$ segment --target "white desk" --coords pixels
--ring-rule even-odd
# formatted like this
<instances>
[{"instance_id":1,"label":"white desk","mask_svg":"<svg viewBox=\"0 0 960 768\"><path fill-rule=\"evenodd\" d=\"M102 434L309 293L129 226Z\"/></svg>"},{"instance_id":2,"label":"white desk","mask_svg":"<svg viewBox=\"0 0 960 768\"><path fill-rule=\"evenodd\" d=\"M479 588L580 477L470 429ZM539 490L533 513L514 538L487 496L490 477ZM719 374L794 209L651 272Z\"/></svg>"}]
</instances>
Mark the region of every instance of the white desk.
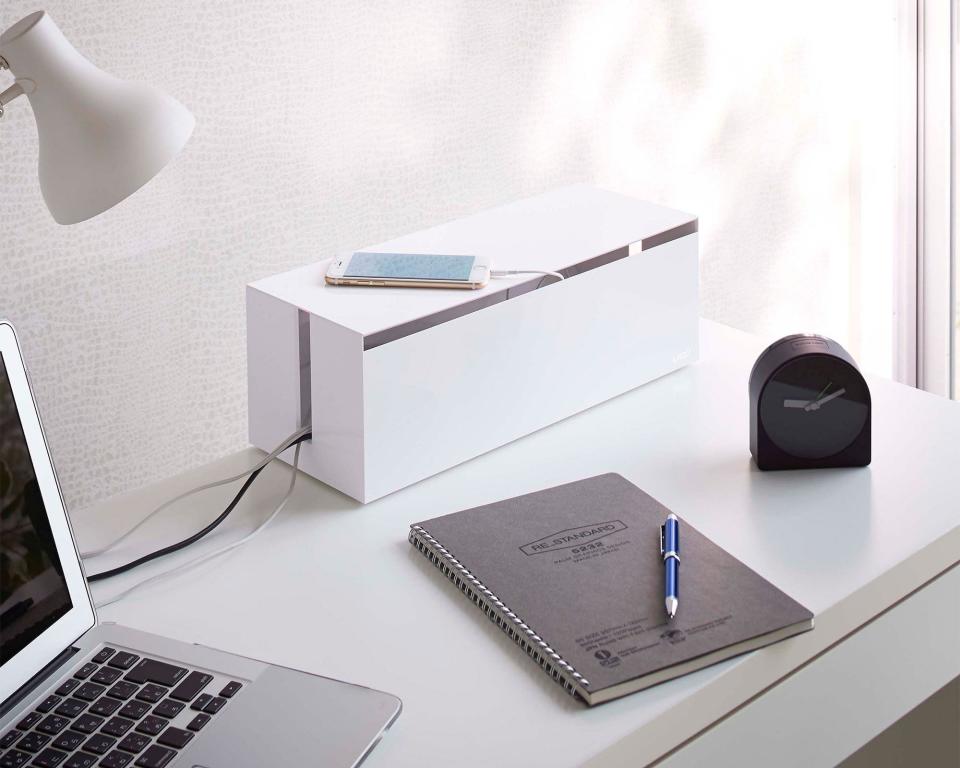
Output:
<instances>
[{"instance_id":1,"label":"white desk","mask_svg":"<svg viewBox=\"0 0 960 768\"><path fill-rule=\"evenodd\" d=\"M744 765L834 765L960 672L960 568L919 589L960 560L960 405L886 381L872 380L874 461L868 469L762 473L752 467L748 451L747 376L763 341L705 321L700 362L582 414L365 507L303 476L288 510L249 546L104 609L100 618L391 691L404 699L404 712L367 763L376 766L638 765L664 757L669 765ZM406 543L409 522L607 471L621 472L815 612L814 632L590 710L570 698ZM74 515L81 546L98 544L177 492L252 464L260 454L251 450ZM214 490L168 513L93 569L99 570L194 530L221 510L227 495ZM181 558L249 531L281 494L289 469L275 465L253 486L250 499L216 535ZM142 568L94 590L101 597L159 570L167 563Z\"/></svg>"}]
</instances>

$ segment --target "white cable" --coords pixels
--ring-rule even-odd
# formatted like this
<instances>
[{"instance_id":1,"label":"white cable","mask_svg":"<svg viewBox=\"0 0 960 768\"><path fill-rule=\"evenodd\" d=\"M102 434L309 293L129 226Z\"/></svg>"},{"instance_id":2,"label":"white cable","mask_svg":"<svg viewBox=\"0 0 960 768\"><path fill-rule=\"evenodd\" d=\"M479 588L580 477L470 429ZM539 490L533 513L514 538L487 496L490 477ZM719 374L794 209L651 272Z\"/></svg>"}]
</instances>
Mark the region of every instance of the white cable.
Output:
<instances>
[{"instance_id":1,"label":"white cable","mask_svg":"<svg viewBox=\"0 0 960 768\"><path fill-rule=\"evenodd\" d=\"M526 274L536 274L555 277L562 281L566 278L559 272L543 270L537 270L519 269L517 270L490 270L491 277L496 278L509 277Z\"/></svg>"},{"instance_id":2,"label":"white cable","mask_svg":"<svg viewBox=\"0 0 960 768\"><path fill-rule=\"evenodd\" d=\"M114 540L98 549L80 552L82 558L90 558L98 556L108 551L126 539L158 513L179 501L197 493L237 481L264 467L275 459L288 448L292 442L311 430L311 426L306 426L289 435L278 447L268 454L257 464L249 469L227 478L205 484L187 491L165 502L153 510L131 528Z\"/></svg>"},{"instance_id":3,"label":"white cable","mask_svg":"<svg viewBox=\"0 0 960 768\"><path fill-rule=\"evenodd\" d=\"M176 573L180 573L247 543L269 525L285 507L292 495L298 474L298 467L300 451L303 443L298 443L295 450L291 478L286 492L277 506L265 520L251 532L239 540L207 553L143 580L122 591L108 600L96 603L98 609L117 602L145 585L156 582Z\"/></svg>"}]
</instances>

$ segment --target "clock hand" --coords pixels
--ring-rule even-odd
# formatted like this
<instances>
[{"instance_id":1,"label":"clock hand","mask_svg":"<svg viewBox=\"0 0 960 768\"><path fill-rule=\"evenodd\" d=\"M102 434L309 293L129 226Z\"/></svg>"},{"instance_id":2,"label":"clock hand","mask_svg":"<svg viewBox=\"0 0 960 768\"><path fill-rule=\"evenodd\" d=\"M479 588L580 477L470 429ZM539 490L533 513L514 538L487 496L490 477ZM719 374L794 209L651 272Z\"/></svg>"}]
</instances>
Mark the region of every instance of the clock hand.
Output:
<instances>
[{"instance_id":1,"label":"clock hand","mask_svg":"<svg viewBox=\"0 0 960 768\"><path fill-rule=\"evenodd\" d=\"M845 388L841 388L835 392L818 400L812 402L803 408L806 411L817 410L824 404L846 393Z\"/></svg>"},{"instance_id":2,"label":"clock hand","mask_svg":"<svg viewBox=\"0 0 960 768\"><path fill-rule=\"evenodd\" d=\"M832 380L822 389L816 397L811 400L789 399L784 399L784 408L790 408L810 410L809 406L815 401L819 400L829 389L832 385Z\"/></svg>"}]
</instances>

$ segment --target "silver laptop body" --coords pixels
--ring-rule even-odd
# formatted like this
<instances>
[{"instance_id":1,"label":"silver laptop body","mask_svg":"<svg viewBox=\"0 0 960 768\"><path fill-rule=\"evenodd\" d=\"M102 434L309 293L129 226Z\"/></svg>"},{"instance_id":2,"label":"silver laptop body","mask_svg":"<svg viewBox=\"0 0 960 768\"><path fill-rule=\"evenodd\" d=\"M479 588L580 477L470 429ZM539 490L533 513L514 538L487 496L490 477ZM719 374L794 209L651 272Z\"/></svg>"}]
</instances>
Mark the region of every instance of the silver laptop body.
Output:
<instances>
[{"instance_id":1,"label":"silver laptop body","mask_svg":"<svg viewBox=\"0 0 960 768\"><path fill-rule=\"evenodd\" d=\"M400 699L382 692L107 623L98 623L12 325L0 320L0 767L102 768L237 768L275 766L356 766L366 757L401 711Z\"/></svg>"}]
</instances>

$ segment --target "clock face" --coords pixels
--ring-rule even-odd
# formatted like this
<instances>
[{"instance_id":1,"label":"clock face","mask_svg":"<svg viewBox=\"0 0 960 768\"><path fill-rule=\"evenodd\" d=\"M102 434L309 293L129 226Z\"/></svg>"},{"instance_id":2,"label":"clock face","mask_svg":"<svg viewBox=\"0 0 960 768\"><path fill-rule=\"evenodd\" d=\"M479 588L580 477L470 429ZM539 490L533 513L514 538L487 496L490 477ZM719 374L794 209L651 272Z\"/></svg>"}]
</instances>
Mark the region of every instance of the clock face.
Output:
<instances>
[{"instance_id":1,"label":"clock face","mask_svg":"<svg viewBox=\"0 0 960 768\"><path fill-rule=\"evenodd\" d=\"M808 355L791 360L775 372L764 388L760 405L760 420L769 438L785 453L802 459L822 459L837 454L851 444L864 428L868 415L869 394L861 377L853 367L834 357L822 355Z\"/></svg>"}]
</instances>

